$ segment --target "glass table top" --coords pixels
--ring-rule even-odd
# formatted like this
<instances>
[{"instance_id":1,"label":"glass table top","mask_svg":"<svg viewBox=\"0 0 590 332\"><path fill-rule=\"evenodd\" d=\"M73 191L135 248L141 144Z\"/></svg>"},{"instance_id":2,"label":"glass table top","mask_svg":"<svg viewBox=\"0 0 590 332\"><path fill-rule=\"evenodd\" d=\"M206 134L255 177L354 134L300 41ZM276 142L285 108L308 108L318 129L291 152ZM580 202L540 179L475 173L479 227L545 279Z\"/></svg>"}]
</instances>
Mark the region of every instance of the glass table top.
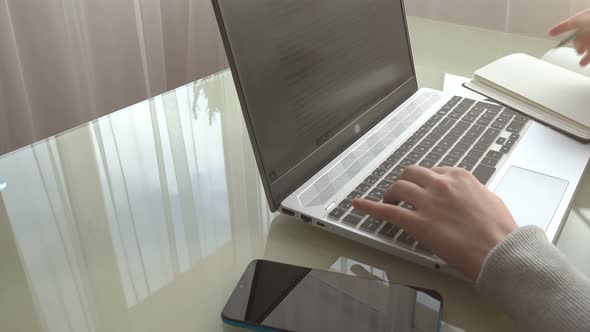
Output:
<instances>
[{"instance_id":1,"label":"glass table top","mask_svg":"<svg viewBox=\"0 0 590 332\"><path fill-rule=\"evenodd\" d=\"M262 258L345 273L361 270L387 280L439 290L445 302L444 320L468 331L511 331L515 326L500 310L479 297L469 283L426 269L367 247L298 223L288 216L271 213L268 208L230 73L224 71L9 154L0 158L0 331L235 331L221 323L220 311L246 265L253 259ZM554 45L555 41L418 18L410 18L411 39L420 86L438 89L448 88L449 79L458 76L470 76L474 70L501 56L517 52L540 56ZM585 179L558 245L581 270L590 275L590 250L584 240L590 238L590 179Z\"/></svg>"}]
</instances>

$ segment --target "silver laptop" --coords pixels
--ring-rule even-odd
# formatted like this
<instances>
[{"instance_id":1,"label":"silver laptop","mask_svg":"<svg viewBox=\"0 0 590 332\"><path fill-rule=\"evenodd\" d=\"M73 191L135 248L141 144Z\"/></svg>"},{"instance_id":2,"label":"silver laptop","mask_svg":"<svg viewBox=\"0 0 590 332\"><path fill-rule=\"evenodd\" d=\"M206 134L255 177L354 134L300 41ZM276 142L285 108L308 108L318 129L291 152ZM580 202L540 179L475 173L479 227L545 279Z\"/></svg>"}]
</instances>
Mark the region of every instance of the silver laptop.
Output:
<instances>
[{"instance_id":1,"label":"silver laptop","mask_svg":"<svg viewBox=\"0 0 590 332\"><path fill-rule=\"evenodd\" d=\"M384 193L408 165L461 167L473 172L476 178L502 197L520 225L535 224L545 229L550 240L556 241L574 195L590 157L590 147L552 130L512 110L497 104L454 96L430 89L418 89L402 0L280 0L212 0L252 144L270 207L296 217L302 222L437 270L456 272L398 227L363 214L352 207L351 200L359 197L381 202Z\"/></svg>"}]
</instances>

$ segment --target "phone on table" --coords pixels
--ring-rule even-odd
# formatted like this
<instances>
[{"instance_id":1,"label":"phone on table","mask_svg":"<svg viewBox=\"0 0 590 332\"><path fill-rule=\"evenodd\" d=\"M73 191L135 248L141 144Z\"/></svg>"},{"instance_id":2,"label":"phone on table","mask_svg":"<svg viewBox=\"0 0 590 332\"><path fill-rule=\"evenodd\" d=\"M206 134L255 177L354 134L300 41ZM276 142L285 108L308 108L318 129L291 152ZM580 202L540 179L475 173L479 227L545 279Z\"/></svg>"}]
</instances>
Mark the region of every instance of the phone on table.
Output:
<instances>
[{"instance_id":1,"label":"phone on table","mask_svg":"<svg viewBox=\"0 0 590 332\"><path fill-rule=\"evenodd\" d=\"M227 324L258 331L299 331L303 332L328 331L357 332L361 331L430 332L440 331L443 303L441 295L435 291L410 287L391 283L377 279L363 278L332 272L307 268L262 260L256 260L250 263L230 297L222 312L222 320Z\"/></svg>"}]
</instances>

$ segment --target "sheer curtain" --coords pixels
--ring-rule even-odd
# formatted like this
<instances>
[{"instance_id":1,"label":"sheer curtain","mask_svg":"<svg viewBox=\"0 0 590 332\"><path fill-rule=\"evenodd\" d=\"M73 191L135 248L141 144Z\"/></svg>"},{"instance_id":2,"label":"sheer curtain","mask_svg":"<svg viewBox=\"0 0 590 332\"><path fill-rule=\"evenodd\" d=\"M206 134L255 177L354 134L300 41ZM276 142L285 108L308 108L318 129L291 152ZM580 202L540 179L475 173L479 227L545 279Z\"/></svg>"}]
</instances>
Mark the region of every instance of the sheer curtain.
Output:
<instances>
[{"instance_id":1,"label":"sheer curtain","mask_svg":"<svg viewBox=\"0 0 590 332\"><path fill-rule=\"evenodd\" d=\"M209 0L0 0L0 155L137 102L205 76L227 67L225 55Z\"/></svg>"},{"instance_id":2,"label":"sheer curtain","mask_svg":"<svg viewBox=\"0 0 590 332\"><path fill-rule=\"evenodd\" d=\"M590 8L590 0L404 0L408 14L447 21L455 23L481 27L491 29L524 34L542 37L546 37L546 31L553 25L581 10Z\"/></svg>"}]
</instances>

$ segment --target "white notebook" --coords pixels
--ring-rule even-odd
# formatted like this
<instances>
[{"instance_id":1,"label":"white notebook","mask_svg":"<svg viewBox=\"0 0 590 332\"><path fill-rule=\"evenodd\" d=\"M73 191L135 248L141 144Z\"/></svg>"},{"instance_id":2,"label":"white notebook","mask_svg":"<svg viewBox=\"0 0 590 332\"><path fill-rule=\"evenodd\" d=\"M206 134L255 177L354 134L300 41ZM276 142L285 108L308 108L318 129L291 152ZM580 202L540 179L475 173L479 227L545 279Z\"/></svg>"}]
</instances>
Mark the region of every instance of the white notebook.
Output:
<instances>
[{"instance_id":1,"label":"white notebook","mask_svg":"<svg viewBox=\"0 0 590 332\"><path fill-rule=\"evenodd\" d=\"M528 115L561 131L574 136L584 141L590 141L590 68L584 68L579 65L580 57L572 48L559 48L549 52L540 59L524 54L513 54L500 59L476 71L471 81L465 84L466 87Z\"/></svg>"}]
</instances>

